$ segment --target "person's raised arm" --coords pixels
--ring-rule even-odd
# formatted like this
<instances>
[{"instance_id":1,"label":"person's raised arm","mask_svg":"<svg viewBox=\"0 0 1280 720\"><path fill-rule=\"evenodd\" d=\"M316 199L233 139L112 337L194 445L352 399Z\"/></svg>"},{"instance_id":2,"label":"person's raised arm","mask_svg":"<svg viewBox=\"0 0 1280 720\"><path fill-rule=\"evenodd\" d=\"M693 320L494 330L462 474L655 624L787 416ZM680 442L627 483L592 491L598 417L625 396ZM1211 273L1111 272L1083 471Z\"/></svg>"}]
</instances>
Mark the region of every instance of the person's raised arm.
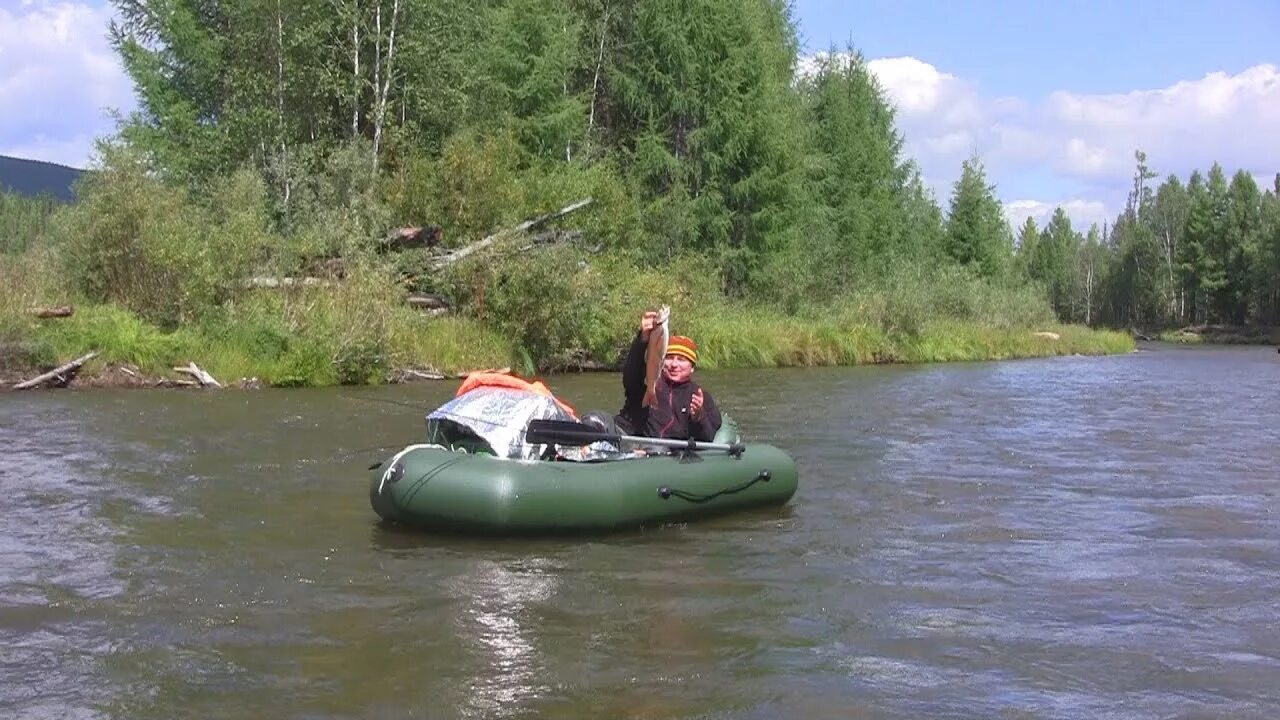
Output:
<instances>
[{"instance_id":1,"label":"person's raised arm","mask_svg":"<svg viewBox=\"0 0 1280 720\"><path fill-rule=\"evenodd\" d=\"M645 392L646 354L648 339L657 318L657 313L646 311L642 317L639 329L631 344L622 369L622 378L624 389L624 408L633 409L640 407Z\"/></svg>"}]
</instances>

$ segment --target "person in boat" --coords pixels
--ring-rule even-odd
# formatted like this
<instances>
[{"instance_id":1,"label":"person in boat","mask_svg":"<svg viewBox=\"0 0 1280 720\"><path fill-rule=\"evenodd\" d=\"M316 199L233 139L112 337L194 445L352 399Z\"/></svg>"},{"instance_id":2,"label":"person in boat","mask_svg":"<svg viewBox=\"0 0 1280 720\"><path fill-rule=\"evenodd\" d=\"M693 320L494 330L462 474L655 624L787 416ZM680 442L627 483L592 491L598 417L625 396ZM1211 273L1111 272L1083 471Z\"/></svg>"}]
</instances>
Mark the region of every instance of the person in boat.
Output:
<instances>
[{"instance_id":1,"label":"person in boat","mask_svg":"<svg viewBox=\"0 0 1280 720\"><path fill-rule=\"evenodd\" d=\"M652 388L648 387L646 353L657 344L650 343L654 332L662 332L659 312L650 310L643 314L639 329L630 347L623 369L624 404L619 413L612 418L614 425L624 434L658 438L689 439L708 442L713 440L722 423L721 414L713 398L693 378L698 360L697 344L686 336L672 336L668 339L663 357Z\"/></svg>"}]
</instances>

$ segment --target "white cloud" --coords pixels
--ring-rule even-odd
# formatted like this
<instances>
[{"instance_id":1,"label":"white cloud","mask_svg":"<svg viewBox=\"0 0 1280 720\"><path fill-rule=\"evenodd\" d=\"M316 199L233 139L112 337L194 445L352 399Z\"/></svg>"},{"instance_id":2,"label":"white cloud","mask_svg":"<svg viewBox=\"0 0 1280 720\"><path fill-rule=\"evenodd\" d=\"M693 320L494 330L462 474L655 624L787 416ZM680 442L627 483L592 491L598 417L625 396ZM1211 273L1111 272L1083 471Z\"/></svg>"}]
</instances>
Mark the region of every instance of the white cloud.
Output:
<instances>
[{"instance_id":1,"label":"white cloud","mask_svg":"<svg viewBox=\"0 0 1280 720\"><path fill-rule=\"evenodd\" d=\"M1195 169L1206 170L1217 161L1230 173L1240 168L1266 180L1266 188L1280 166L1280 69L1271 64L1257 65L1238 73L1214 72L1166 87L1115 94L1091 94L1059 90L1036 104L1022 98L985 96L975 84L911 56L874 59L867 63L898 110L898 126L906 138L905 153L918 162L940 200L945 203L963 160L974 152L980 156L1015 225L1029 216L1046 220L1058 204L1065 207L1078 228L1113 217L1121 209L1135 167L1134 150L1146 151L1148 166L1161 176L1175 174L1185 179Z\"/></svg>"},{"instance_id":2,"label":"white cloud","mask_svg":"<svg viewBox=\"0 0 1280 720\"><path fill-rule=\"evenodd\" d=\"M1053 93L1045 105L1043 123L1061 133L1080 139L1097 152L1094 161L1078 167L1067 165L1082 175L1125 176L1133 174L1133 151L1140 148L1148 154L1148 164L1160 174L1174 173L1184 177L1193 169L1207 170L1216 160L1230 172L1239 169L1265 175L1280 169L1280 75L1280 68L1264 63L1235 74L1212 72L1197 80L1182 81L1164 89L1138 90L1123 94L1089 95L1061 91Z\"/></svg>"},{"instance_id":3,"label":"white cloud","mask_svg":"<svg viewBox=\"0 0 1280 720\"><path fill-rule=\"evenodd\" d=\"M79 166L87 164L94 138L115 129L107 111L112 108L128 111L134 107L132 87L106 37L112 10L74 2L24 2L17 9L0 8L0 109L0 153Z\"/></svg>"},{"instance_id":4,"label":"white cloud","mask_svg":"<svg viewBox=\"0 0 1280 720\"><path fill-rule=\"evenodd\" d=\"M1006 217L1015 234L1028 217L1032 218L1039 229L1043 230L1058 206L1062 207L1072 222L1073 229L1083 234L1087 232L1091 225L1096 224L1101 228L1103 224L1113 219L1113 213L1109 212L1106 204L1097 200L1071 199L1054 203L1037 200L1024 200L1005 201L1004 208Z\"/></svg>"},{"instance_id":5,"label":"white cloud","mask_svg":"<svg viewBox=\"0 0 1280 720\"><path fill-rule=\"evenodd\" d=\"M950 108L952 103L947 101L967 95L967 88L954 76L940 71L931 65L912 57L875 59L868 63L868 69L872 71L903 115L937 114L940 107Z\"/></svg>"}]
</instances>

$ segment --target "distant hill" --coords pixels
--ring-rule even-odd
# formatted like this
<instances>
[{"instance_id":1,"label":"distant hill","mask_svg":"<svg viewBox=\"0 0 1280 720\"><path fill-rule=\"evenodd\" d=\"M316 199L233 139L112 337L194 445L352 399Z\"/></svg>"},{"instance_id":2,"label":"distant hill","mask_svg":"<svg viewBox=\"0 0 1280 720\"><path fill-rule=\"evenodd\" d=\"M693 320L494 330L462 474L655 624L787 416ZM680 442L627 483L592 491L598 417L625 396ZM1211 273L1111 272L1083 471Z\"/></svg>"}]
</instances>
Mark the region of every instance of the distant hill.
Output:
<instances>
[{"instance_id":1,"label":"distant hill","mask_svg":"<svg viewBox=\"0 0 1280 720\"><path fill-rule=\"evenodd\" d=\"M83 174L82 170L48 162L16 158L0 155L0 190L31 196L49 194L63 201L75 200L71 185Z\"/></svg>"}]
</instances>

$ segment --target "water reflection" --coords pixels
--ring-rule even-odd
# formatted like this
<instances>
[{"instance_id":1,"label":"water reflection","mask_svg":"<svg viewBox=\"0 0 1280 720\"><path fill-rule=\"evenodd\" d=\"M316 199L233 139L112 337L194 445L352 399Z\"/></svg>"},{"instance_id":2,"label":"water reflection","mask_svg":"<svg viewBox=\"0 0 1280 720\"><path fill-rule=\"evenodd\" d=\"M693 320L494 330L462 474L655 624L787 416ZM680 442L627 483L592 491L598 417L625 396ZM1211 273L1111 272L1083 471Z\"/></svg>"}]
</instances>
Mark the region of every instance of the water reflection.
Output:
<instances>
[{"instance_id":1,"label":"water reflection","mask_svg":"<svg viewBox=\"0 0 1280 720\"><path fill-rule=\"evenodd\" d=\"M460 634L482 660L479 671L468 681L469 697L463 713L468 717L508 717L519 714L549 690L543 679L545 671L535 632L537 607L551 600L560 584L559 568L549 560L537 557L506 561L482 560L473 565L467 574L453 577L446 584L448 595L462 602L462 614L455 620Z\"/></svg>"}]
</instances>

